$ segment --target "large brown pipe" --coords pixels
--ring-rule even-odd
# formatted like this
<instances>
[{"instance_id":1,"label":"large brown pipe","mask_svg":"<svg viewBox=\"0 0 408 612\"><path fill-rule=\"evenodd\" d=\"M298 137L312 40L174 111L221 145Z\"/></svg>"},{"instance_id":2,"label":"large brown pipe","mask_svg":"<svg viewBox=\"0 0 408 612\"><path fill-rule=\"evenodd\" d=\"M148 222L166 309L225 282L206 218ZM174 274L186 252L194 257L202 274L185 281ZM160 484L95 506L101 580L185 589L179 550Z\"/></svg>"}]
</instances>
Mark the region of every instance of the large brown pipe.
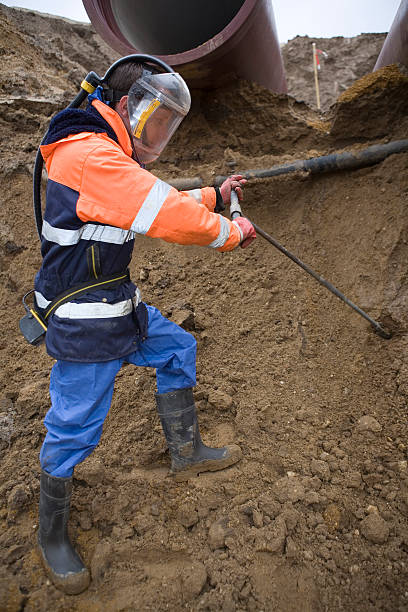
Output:
<instances>
[{"instance_id":1,"label":"large brown pipe","mask_svg":"<svg viewBox=\"0 0 408 612\"><path fill-rule=\"evenodd\" d=\"M387 65L395 63L400 63L408 67L408 0L402 0L392 24L374 68L376 70Z\"/></svg>"},{"instance_id":2,"label":"large brown pipe","mask_svg":"<svg viewBox=\"0 0 408 612\"><path fill-rule=\"evenodd\" d=\"M287 88L271 0L108 0L83 0L84 6L95 30L111 47L121 54L146 53L158 56L183 75L190 87L205 88L220 85L237 78L253 81L275 92L285 93Z\"/></svg>"}]
</instances>

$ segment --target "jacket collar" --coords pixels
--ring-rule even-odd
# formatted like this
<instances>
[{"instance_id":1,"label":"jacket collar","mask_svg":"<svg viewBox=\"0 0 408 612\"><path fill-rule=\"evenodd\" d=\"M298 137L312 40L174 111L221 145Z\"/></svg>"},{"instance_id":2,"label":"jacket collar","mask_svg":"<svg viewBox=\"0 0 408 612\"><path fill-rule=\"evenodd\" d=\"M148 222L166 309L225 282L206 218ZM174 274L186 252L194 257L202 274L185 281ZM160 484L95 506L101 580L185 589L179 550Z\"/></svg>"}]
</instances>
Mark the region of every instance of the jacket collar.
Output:
<instances>
[{"instance_id":1,"label":"jacket collar","mask_svg":"<svg viewBox=\"0 0 408 612\"><path fill-rule=\"evenodd\" d=\"M94 99L92 102L92 106L96 109L103 118L113 129L118 139L118 142L127 156L132 157L133 150L129 134L121 118L117 112L98 99Z\"/></svg>"}]
</instances>

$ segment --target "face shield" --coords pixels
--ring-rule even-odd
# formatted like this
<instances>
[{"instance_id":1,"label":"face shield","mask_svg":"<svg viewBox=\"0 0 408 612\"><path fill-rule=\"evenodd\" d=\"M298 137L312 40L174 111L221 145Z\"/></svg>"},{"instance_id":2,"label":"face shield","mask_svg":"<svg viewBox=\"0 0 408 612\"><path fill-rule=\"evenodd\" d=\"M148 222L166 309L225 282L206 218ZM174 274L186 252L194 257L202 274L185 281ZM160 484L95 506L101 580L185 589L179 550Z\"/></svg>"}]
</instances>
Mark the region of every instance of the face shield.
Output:
<instances>
[{"instance_id":1,"label":"face shield","mask_svg":"<svg viewBox=\"0 0 408 612\"><path fill-rule=\"evenodd\" d=\"M131 129L136 145L138 156L141 162L148 163L157 159L190 109L191 99L187 85L180 75L175 73L150 74L146 73L131 86L128 95L128 110Z\"/></svg>"}]
</instances>

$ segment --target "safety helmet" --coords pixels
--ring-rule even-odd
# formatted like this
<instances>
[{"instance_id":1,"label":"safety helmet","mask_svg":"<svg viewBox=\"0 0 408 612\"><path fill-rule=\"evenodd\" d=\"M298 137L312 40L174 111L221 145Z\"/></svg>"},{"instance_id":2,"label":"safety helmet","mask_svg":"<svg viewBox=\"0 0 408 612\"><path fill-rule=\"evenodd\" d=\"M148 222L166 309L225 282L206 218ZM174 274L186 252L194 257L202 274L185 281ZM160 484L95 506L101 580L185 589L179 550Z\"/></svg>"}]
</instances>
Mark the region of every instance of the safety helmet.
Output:
<instances>
[{"instance_id":1,"label":"safety helmet","mask_svg":"<svg viewBox=\"0 0 408 612\"><path fill-rule=\"evenodd\" d=\"M155 74L144 69L143 74L131 87L128 93L128 112L132 134L137 143L137 153L141 162L148 163L157 159L190 109L191 99L189 90L184 80L178 73L172 72Z\"/></svg>"}]
</instances>

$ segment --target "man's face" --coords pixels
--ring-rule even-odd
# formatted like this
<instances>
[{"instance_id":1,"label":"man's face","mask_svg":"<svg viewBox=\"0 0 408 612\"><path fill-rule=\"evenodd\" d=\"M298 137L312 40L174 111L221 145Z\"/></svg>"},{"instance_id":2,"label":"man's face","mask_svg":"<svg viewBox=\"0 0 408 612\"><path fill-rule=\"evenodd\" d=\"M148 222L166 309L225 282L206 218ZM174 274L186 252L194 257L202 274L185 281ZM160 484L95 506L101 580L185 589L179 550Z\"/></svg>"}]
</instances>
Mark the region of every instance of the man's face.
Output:
<instances>
[{"instance_id":1,"label":"man's face","mask_svg":"<svg viewBox=\"0 0 408 612\"><path fill-rule=\"evenodd\" d=\"M170 127L170 122L173 115L171 111L165 107L162 106L157 108L145 124L142 134L142 141L147 146L156 149L158 145L167 139Z\"/></svg>"},{"instance_id":2,"label":"man's face","mask_svg":"<svg viewBox=\"0 0 408 612\"><path fill-rule=\"evenodd\" d=\"M159 157L153 153L147 153L142 145L156 150L163 140L167 140L172 116L172 112L167 108L162 106L156 109L152 115L147 120L142 132L142 138L137 138L133 135L130 122L127 104L127 96L124 96L116 106L115 109L121 117L132 141L133 146L139 159L144 163L151 163Z\"/></svg>"}]
</instances>

